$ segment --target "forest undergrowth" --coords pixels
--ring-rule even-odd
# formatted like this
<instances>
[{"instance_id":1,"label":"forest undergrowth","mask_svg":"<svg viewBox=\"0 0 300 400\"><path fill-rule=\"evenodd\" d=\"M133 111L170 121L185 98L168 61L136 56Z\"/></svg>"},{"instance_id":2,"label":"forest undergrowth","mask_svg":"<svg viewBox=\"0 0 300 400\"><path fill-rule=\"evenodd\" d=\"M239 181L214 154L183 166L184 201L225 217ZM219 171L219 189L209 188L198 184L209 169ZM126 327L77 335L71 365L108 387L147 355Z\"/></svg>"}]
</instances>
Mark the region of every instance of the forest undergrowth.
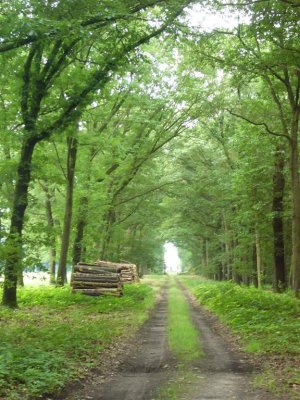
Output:
<instances>
[{"instance_id":1,"label":"forest undergrowth","mask_svg":"<svg viewBox=\"0 0 300 400\"><path fill-rule=\"evenodd\" d=\"M96 365L101 368L101 355L113 342L117 338L124 335L131 336L145 320L155 301L155 289L146 284L139 284L125 287L125 297L117 298L109 296L98 298L89 297L79 294L72 294L69 287L58 288L50 287L23 288L19 290L19 308L15 310L2 307L0 311L1 342L0 373L0 399L13 400L20 399L25 400L47 393L51 393L61 388L69 381L77 377L82 376L92 367ZM164 281L156 281L156 287L160 286Z\"/></svg>"}]
</instances>

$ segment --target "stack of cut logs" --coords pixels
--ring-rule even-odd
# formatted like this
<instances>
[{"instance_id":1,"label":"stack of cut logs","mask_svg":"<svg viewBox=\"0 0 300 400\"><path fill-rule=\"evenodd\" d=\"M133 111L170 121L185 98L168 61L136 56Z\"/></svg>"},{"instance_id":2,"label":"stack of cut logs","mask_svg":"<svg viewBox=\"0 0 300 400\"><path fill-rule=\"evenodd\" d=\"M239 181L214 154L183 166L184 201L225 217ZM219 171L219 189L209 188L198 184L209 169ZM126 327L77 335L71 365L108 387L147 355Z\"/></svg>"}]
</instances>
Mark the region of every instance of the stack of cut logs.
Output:
<instances>
[{"instance_id":1,"label":"stack of cut logs","mask_svg":"<svg viewBox=\"0 0 300 400\"><path fill-rule=\"evenodd\" d=\"M123 286L120 277L121 268L117 264L113 265L107 265L103 266L99 263L91 264L81 262L74 266L74 271L72 275L71 284L74 293L81 292L81 293L93 296L106 295L123 296ZM110 262L105 264L111 264Z\"/></svg>"},{"instance_id":2,"label":"stack of cut logs","mask_svg":"<svg viewBox=\"0 0 300 400\"><path fill-rule=\"evenodd\" d=\"M137 271L136 265L132 264L122 264L121 269L121 274L120 272L121 278L121 282L124 283L135 283L139 282L139 277Z\"/></svg>"},{"instance_id":3,"label":"stack of cut logs","mask_svg":"<svg viewBox=\"0 0 300 400\"><path fill-rule=\"evenodd\" d=\"M121 283L135 283L139 282L139 277L137 272L137 268L135 264L125 263L113 263L111 262L98 260L96 264L104 268L117 268L120 272Z\"/></svg>"}]
</instances>

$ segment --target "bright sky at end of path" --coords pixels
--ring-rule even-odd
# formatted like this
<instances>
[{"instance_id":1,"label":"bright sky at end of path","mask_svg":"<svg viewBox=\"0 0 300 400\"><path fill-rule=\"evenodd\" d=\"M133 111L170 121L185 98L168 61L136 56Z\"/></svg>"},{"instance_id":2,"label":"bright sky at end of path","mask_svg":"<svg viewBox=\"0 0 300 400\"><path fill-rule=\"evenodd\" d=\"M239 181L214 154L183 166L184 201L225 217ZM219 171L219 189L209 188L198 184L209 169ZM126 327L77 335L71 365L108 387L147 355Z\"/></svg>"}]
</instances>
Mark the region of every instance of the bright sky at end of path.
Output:
<instances>
[{"instance_id":1,"label":"bright sky at end of path","mask_svg":"<svg viewBox=\"0 0 300 400\"><path fill-rule=\"evenodd\" d=\"M166 267L166 271L167 273L176 274L180 272L181 270L180 259L178 255L178 251L176 246L173 243L167 242L164 245L164 260Z\"/></svg>"}]
</instances>

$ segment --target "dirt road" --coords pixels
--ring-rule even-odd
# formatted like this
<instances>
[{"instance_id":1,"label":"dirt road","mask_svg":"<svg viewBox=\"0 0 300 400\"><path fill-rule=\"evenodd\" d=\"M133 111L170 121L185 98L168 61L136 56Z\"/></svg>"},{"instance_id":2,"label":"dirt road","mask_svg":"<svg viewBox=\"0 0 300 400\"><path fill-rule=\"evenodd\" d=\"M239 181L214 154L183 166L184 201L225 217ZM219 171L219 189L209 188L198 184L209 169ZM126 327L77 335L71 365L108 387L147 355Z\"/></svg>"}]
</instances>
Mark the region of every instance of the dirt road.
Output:
<instances>
[{"instance_id":1,"label":"dirt road","mask_svg":"<svg viewBox=\"0 0 300 400\"><path fill-rule=\"evenodd\" d=\"M89 381L83 388L71 390L63 396L55 399L66 400L154 400L159 389L171 379L178 377L178 371L174 360L169 353L167 339L167 311L168 289L165 288L153 314L138 333L131 351L121 363L118 369L112 377L109 371L104 371L101 376ZM182 288L190 306L190 310L193 322L198 329L205 355L202 359L188 367L193 375L192 382L187 383L182 391L182 382L180 392L185 394L173 398L193 400L219 399L225 400L229 399L248 400L270 400L275 398L265 393L252 390L249 381L253 368L240 353L231 349L229 344L217 333L215 319L209 316L207 312L202 309L188 292Z\"/></svg>"},{"instance_id":2,"label":"dirt road","mask_svg":"<svg viewBox=\"0 0 300 400\"><path fill-rule=\"evenodd\" d=\"M196 379L187 393L182 399L196 400L217 399L223 400L227 399L248 400L270 400L275 398L264 392L257 390L253 390L250 385L251 374L255 372L253 367L242 353L232 349L230 345L220 336L218 329L220 325L215 318L202 308L193 296L186 290L182 289L190 306L190 310L193 322L199 331L200 338L205 355L197 364L196 373L199 379Z\"/></svg>"},{"instance_id":3,"label":"dirt road","mask_svg":"<svg viewBox=\"0 0 300 400\"><path fill-rule=\"evenodd\" d=\"M101 388L97 388L97 395L93 396L93 400L127 400L152 399L156 390L166 378L169 359L169 355L167 341L167 289L164 289L162 296L153 315L144 325L138 334L136 344L132 350L132 354L121 364L118 373L113 379L106 382Z\"/></svg>"}]
</instances>

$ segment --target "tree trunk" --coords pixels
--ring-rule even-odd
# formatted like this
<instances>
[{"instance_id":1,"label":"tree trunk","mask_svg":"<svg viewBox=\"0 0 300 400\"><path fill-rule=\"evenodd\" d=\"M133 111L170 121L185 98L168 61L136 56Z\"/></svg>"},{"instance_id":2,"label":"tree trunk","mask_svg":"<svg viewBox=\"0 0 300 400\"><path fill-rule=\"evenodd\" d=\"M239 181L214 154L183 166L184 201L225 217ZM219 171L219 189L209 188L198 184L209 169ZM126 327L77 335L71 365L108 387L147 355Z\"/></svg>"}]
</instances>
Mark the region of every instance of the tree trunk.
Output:
<instances>
[{"instance_id":1,"label":"tree trunk","mask_svg":"<svg viewBox=\"0 0 300 400\"><path fill-rule=\"evenodd\" d=\"M68 153L67 154L67 179L66 198L65 207L64 222L62 239L60 256L57 277L57 284L62 286L66 282L67 276L67 260L70 237L72 217L73 205L73 197L74 181L76 160L78 143L77 138L72 137L68 137L67 140Z\"/></svg>"},{"instance_id":2,"label":"tree trunk","mask_svg":"<svg viewBox=\"0 0 300 400\"><path fill-rule=\"evenodd\" d=\"M115 211L112 206L107 213L106 216L105 220L106 220L103 236L101 249L100 256L101 259L105 259L108 255L108 247L110 243L112 236L112 228L114 223L116 219Z\"/></svg>"},{"instance_id":3,"label":"tree trunk","mask_svg":"<svg viewBox=\"0 0 300 400\"><path fill-rule=\"evenodd\" d=\"M86 174L84 178L84 195L80 197L79 207L76 226L76 230L74 242L73 247L73 258L72 260L73 266L82 260L86 251L85 247L83 243L84 233L85 228L88 222L88 215L89 195L91 179L91 167L94 157L96 150L93 146L90 151L90 163L87 167ZM101 126L104 127L105 125Z\"/></svg>"},{"instance_id":4,"label":"tree trunk","mask_svg":"<svg viewBox=\"0 0 300 400\"><path fill-rule=\"evenodd\" d=\"M88 197L86 196L82 196L80 200L80 204L79 209L77 222L76 227L76 233L74 241L73 250L73 266L77 264L78 264L78 262L82 261L83 245L84 230L87 224L88 204Z\"/></svg>"},{"instance_id":5,"label":"tree trunk","mask_svg":"<svg viewBox=\"0 0 300 400\"><path fill-rule=\"evenodd\" d=\"M232 273L232 278L235 283L240 284L241 284L242 280L242 278L240 274L236 271L234 270Z\"/></svg>"},{"instance_id":6,"label":"tree trunk","mask_svg":"<svg viewBox=\"0 0 300 400\"><path fill-rule=\"evenodd\" d=\"M233 237L231 241L231 250L232 248L231 254L232 252L231 262L230 279L237 283L240 281L239 274L236 270L236 265L238 261L239 257L239 256L237 253L237 251L239 243L237 238L235 237Z\"/></svg>"},{"instance_id":7,"label":"tree trunk","mask_svg":"<svg viewBox=\"0 0 300 400\"><path fill-rule=\"evenodd\" d=\"M221 281L226 280L226 275L227 269L226 260L224 258L224 254L226 254L225 248L225 244L223 242L222 245L222 250L221 250L223 254L223 256L221 262Z\"/></svg>"},{"instance_id":8,"label":"tree trunk","mask_svg":"<svg viewBox=\"0 0 300 400\"><path fill-rule=\"evenodd\" d=\"M47 187L42 187L45 192L46 196L45 205L46 209L47 221L49 231L50 239L49 261L49 263L50 283L53 284L55 283L56 267L56 243L54 227L54 221L53 217L51 200L51 196Z\"/></svg>"},{"instance_id":9,"label":"tree trunk","mask_svg":"<svg viewBox=\"0 0 300 400\"><path fill-rule=\"evenodd\" d=\"M206 273L208 274L210 273L209 268L209 246L207 238L205 241L205 259Z\"/></svg>"},{"instance_id":10,"label":"tree trunk","mask_svg":"<svg viewBox=\"0 0 300 400\"><path fill-rule=\"evenodd\" d=\"M245 271L242 275L242 281L244 285L249 286L249 277L247 273Z\"/></svg>"},{"instance_id":11,"label":"tree trunk","mask_svg":"<svg viewBox=\"0 0 300 400\"><path fill-rule=\"evenodd\" d=\"M6 256L4 274L5 277L4 284L2 304L13 308L17 307L17 279L19 274L22 269L22 233L24 222L24 217L28 202L28 193L31 176L31 171L32 157L36 142L30 138L23 141L21 155L17 170L17 177L15 186L10 228L9 234L6 243Z\"/></svg>"},{"instance_id":12,"label":"tree trunk","mask_svg":"<svg viewBox=\"0 0 300 400\"><path fill-rule=\"evenodd\" d=\"M224 242L225 248L226 262L225 260L226 268L226 279L229 280L231 279L231 268L230 251L229 242L230 244L228 228L226 217L224 213L222 215L223 226L224 228L224 237L225 235ZM224 276L225 278L225 274L224 272Z\"/></svg>"},{"instance_id":13,"label":"tree trunk","mask_svg":"<svg viewBox=\"0 0 300 400\"><path fill-rule=\"evenodd\" d=\"M282 146L277 146L275 156L275 169L273 177L273 201L272 208L273 216L272 223L274 238L274 260L275 268L274 291L279 292L286 289L286 282L285 259L284 237L283 218L283 202L285 182L284 173L284 154Z\"/></svg>"},{"instance_id":14,"label":"tree trunk","mask_svg":"<svg viewBox=\"0 0 300 400\"><path fill-rule=\"evenodd\" d=\"M257 228L256 227L255 234L255 238L256 254L256 258L257 276L257 280L258 288L260 289L262 286L262 266L261 253L260 238L259 233Z\"/></svg>"},{"instance_id":15,"label":"tree trunk","mask_svg":"<svg viewBox=\"0 0 300 400\"><path fill-rule=\"evenodd\" d=\"M253 255L252 259L253 271L253 285L257 288L258 288L257 271L257 261L256 246L254 242L253 245Z\"/></svg>"},{"instance_id":16,"label":"tree trunk","mask_svg":"<svg viewBox=\"0 0 300 400\"><path fill-rule=\"evenodd\" d=\"M21 270L20 269L17 280L17 285L21 287L24 287L24 280L23 271Z\"/></svg>"},{"instance_id":17,"label":"tree trunk","mask_svg":"<svg viewBox=\"0 0 300 400\"><path fill-rule=\"evenodd\" d=\"M203 274L205 269L206 264L205 247L205 239L201 238L201 242L199 246L200 246L200 264L201 262L200 268L197 269L197 272L201 274ZM198 259L196 254L194 257L193 255L193 266L198 265Z\"/></svg>"},{"instance_id":18,"label":"tree trunk","mask_svg":"<svg viewBox=\"0 0 300 400\"><path fill-rule=\"evenodd\" d=\"M223 281L223 275L224 267L224 263L223 261L219 264L218 268L217 279L219 281Z\"/></svg>"},{"instance_id":19,"label":"tree trunk","mask_svg":"<svg viewBox=\"0 0 300 400\"><path fill-rule=\"evenodd\" d=\"M293 121L291 133L290 147L291 155L291 177L293 217L292 226L292 267L291 265L293 276L293 287L296 297L299 297L300 293L300 194L299 171L298 138L298 126L297 122L299 119L299 114L297 118L294 116L295 121Z\"/></svg>"}]
</instances>

